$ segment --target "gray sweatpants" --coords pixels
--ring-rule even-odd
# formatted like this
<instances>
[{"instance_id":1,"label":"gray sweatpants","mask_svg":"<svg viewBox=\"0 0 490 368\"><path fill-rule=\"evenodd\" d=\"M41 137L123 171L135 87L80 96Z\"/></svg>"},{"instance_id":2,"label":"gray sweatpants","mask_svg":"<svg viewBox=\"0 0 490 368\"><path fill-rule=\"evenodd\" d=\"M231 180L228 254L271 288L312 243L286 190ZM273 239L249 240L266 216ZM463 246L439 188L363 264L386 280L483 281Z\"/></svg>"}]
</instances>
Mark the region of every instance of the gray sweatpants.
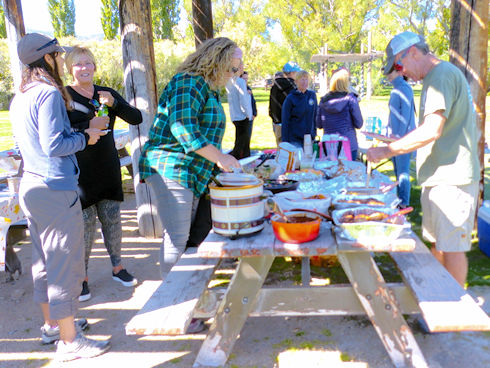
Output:
<instances>
[{"instance_id":1,"label":"gray sweatpants","mask_svg":"<svg viewBox=\"0 0 490 368\"><path fill-rule=\"evenodd\" d=\"M193 192L174 181L156 174L144 179L149 184L154 196L159 217L163 226L163 238L159 255L161 277L164 279L167 274L180 257L185 250L190 231L190 228L196 212L199 201L199 198L194 196Z\"/></svg>"},{"instance_id":2,"label":"gray sweatpants","mask_svg":"<svg viewBox=\"0 0 490 368\"><path fill-rule=\"evenodd\" d=\"M50 318L57 320L76 315L78 307L78 301L84 276L83 237L83 223L81 205L78 195L75 191L60 191L52 190L38 178L25 173L21 181L19 192L20 196L20 205L27 218L32 244L32 273L34 285L34 301L38 303L49 303Z\"/></svg>"}]
</instances>

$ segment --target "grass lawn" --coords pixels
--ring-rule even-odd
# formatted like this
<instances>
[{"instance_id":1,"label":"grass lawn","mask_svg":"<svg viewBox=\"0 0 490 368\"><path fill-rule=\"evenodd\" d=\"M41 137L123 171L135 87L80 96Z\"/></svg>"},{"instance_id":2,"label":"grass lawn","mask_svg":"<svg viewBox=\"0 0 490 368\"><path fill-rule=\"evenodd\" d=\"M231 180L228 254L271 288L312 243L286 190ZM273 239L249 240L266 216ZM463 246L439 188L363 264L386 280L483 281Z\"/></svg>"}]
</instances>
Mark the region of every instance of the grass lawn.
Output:
<instances>
[{"instance_id":1,"label":"grass lawn","mask_svg":"<svg viewBox=\"0 0 490 368\"><path fill-rule=\"evenodd\" d=\"M259 150L275 147L275 139L272 129L272 124L268 114L269 91L261 89L254 89L254 95L257 102L258 115L254 122L251 145L252 149ZM469 264L468 285L485 285L490 286L490 263L487 258L478 248L478 240L475 235L472 251L468 252ZM388 113L387 109L389 96L374 96L370 101L363 100L360 104L364 118L371 116L379 116L386 124ZM0 151L13 147L13 142L8 111L0 111ZM412 178L412 186L411 201L415 209L409 216L414 231L420 236L421 211L419 202L420 192L420 187L416 185L414 178ZM334 282L347 282L346 276L339 265L327 269L312 266L312 275L330 279ZM387 281L398 281L399 276L390 257L386 255L381 254L376 256L379 266ZM292 274L300 282L300 266L292 262L288 262L279 257L272 268L281 274ZM229 111L228 104L224 103L224 109L227 115L227 124L222 147L232 149L234 145L235 129L229 118ZM485 167L485 198L490 198L490 167ZM485 137L489 137L490 107L490 96L486 97L486 109L487 113ZM380 170L393 179L393 170L391 162L382 166ZM416 106L419 102L420 86L414 90ZM117 121L116 128L128 128L125 123ZM489 162L486 156L485 163Z\"/></svg>"}]
</instances>

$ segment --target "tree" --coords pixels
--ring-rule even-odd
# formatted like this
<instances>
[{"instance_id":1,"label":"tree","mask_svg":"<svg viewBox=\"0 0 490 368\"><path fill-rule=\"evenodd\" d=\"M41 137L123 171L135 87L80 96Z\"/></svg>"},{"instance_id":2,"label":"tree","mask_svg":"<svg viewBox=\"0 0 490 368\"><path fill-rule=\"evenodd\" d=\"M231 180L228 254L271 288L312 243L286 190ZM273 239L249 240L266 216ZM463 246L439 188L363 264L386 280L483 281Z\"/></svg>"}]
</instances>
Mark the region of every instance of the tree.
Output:
<instances>
[{"instance_id":1,"label":"tree","mask_svg":"<svg viewBox=\"0 0 490 368\"><path fill-rule=\"evenodd\" d=\"M48 0L48 8L50 15L51 21L54 31L55 37L75 36L75 9L74 0Z\"/></svg>"},{"instance_id":2,"label":"tree","mask_svg":"<svg viewBox=\"0 0 490 368\"><path fill-rule=\"evenodd\" d=\"M360 46L366 35L366 25L373 20L382 0L349 0L335 1L313 0L304 1L284 0L268 1L265 12L270 24L279 23L281 28L284 39L290 51L289 55L305 68L309 69L313 67L309 62L312 55L320 52L322 47L327 43L328 49L332 52L351 53L360 51Z\"/></svg>"},{"instance_id":3,"label":"tree","mask_svg":"<svg viewBox=\"0 0 490 368\"><path fill-rule=\"evenodd\" d=\"M173 40L174 38L173 27L177 25L180 19L179 16L179 0L151 0L152 23L153 29L153 35L155 39L166 39Z\"/></svg>"},{"instance_id":4,"label":"tree","mask_svg":"<svg viewBox=\"0 0 490 368\"><path fill-rule=\"evenodd\" d=\"M7 36L6 32L5 15L3 7L2 2L0 2L0 38L6 38Z\"/></svg>"},{"instance_id":5,"label":"tree","mask_svg":"<svg viewBox=\"0 0 490 368\"><path fill-rule=\"evenodd\" d=\"M449 41L450 5L450 0L423 0L419 1L403 0L387 0L379 12L377 30L377 34L374 44L378 46L380 50L384 49L391 38L396 34L406 30L414 32L423 36L434 53L440 57L448 59Z\"/></svg>"},{"instance_id":6,"label":"tree","mask_svg":"<svg viewBox=\"0 0 490 368\"><path fill-rule=\"evenodd\" d=\"M101 0L101 23L105 38L105 39L110 40L114 39L118 35L119 21L119 13L118 0Z\"/></svg>"}]
</instances>

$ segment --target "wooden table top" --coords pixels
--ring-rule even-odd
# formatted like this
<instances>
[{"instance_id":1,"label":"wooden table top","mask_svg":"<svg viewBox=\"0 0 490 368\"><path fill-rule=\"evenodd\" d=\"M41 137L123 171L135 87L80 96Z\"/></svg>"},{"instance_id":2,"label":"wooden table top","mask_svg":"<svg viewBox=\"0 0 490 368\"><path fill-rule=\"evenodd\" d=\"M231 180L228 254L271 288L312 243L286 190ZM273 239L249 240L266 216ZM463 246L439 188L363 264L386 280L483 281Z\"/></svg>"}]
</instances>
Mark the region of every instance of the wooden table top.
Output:
<instances>
[{"instance_id":1,"label":"wooden table top","mask_svg":"<svg viewBox=\"0 0 490 368\"><path fill-rule=\"evenodd\" d=\"M205 240L199 247L198 252L199 256L209 258L233 258L247 256L280 256L303 257L335 255L339 252L369 252L376 251L403 252L412 251L415 247L415 241L413 232L408 232L399 238L389 244L372 244L364 246L354 241L350 241L333 235L331 225L322 221L319 237L313 241L299 244L284 243L276 238L274 234L270 223L266 222L263 230L257 234L241 237L234 240L211 231Z\"/></svg>"}]
</instances>

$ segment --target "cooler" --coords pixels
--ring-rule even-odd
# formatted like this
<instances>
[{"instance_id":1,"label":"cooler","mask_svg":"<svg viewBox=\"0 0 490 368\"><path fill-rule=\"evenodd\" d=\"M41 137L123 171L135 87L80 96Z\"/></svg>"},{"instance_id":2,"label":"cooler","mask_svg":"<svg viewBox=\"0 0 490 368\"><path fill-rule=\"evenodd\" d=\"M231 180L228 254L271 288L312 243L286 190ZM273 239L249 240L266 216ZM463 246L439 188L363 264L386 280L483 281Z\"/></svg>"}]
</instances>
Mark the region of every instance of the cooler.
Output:
<instances>
[{"instance_id":1,"label":"cooler","mask_svg":"<svg viewBox=\"0 0 490 368\"><path fill-rule=\"evenodd\" d=\"M480 208L478 212L477 224L479 240L479 246L481 251L490 258L490 200L485 200Z\"/></svg>"}]
</instances>

